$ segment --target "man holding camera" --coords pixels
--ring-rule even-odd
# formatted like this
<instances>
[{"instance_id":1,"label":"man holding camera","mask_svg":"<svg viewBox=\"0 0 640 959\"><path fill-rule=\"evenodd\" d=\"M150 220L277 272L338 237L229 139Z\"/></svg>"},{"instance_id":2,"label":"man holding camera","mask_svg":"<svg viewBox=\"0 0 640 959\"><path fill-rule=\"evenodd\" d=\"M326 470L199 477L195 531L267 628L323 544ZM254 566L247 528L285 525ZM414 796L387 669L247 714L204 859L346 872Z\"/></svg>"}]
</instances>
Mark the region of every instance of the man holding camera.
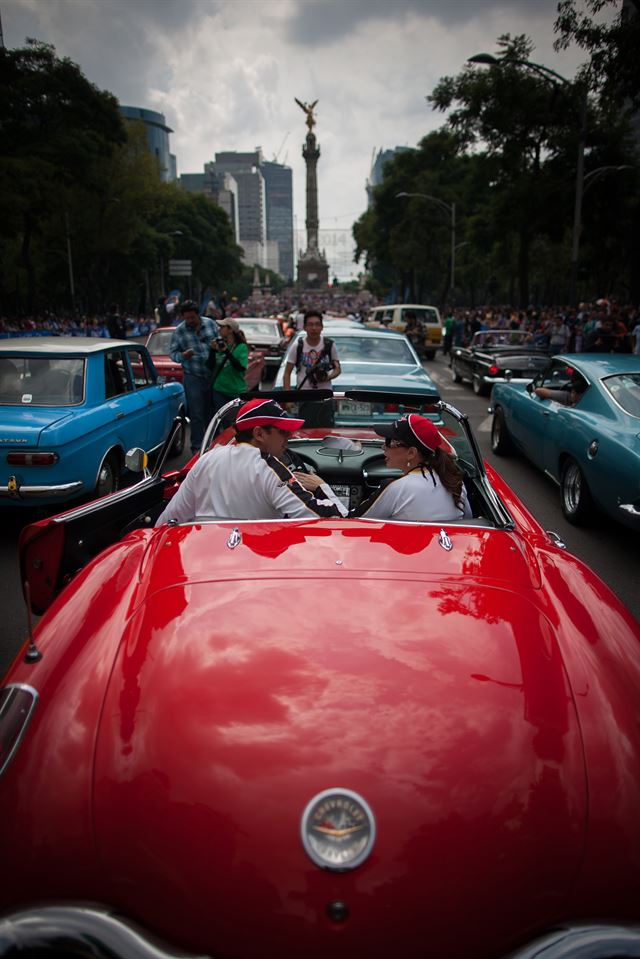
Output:
<instances>
[{"instance_id":1,"label":"man holding camera","mask_svg":"<svg viewBox=\"0 0 640 959\"><path fill-rule=\"evenodd\" d=\"M291 390L291 370L296 369L296 389L301 390L331 390L331 381L340 375L341 369L335 344L331 339L323 336L323 324L322 315L316 310L310 310L305 313L304 320L305 335L292 344L287 352L283 383L284 390ZM315 402L303 402L299 404L299 416L304 417L306 427L325 426L333 426L334 422L333 400L329 399Z\"/></svg>"}]
</instances>

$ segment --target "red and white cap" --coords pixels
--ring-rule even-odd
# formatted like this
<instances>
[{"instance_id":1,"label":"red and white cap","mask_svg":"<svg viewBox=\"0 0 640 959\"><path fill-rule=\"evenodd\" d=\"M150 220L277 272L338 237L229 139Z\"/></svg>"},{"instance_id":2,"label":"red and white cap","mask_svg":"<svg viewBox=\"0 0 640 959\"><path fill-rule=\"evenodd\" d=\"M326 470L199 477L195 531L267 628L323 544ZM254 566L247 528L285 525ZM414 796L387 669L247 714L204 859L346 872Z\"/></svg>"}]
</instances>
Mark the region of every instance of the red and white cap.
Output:
<instances>
[{"instance_id":1,"label":"red and white cap","mask_svg":"<svg viewBox=\"0 0 640 959\"><path fill-rule=\"evenodd\" d=\"M379 435L395 439L409 447L413 446L419 449L422 448L432 453L438 448L444 445L442 437L437 428L430 419L418 414L407 414L389 425L380 425L375 427L375 432Z\"/></svg>"},{"instance_id":2,"label":"red and white cap","mask_svg":"<svg viewBox=\"0 0 640 959\"><path fill-rule=\"evenodd\" d=\"M301 428L304 424L305 420L291 417L278 403L271 399L254 399L246 403L240 408L235 423L236 430L240 431L249 430L259 426L271 426L291 432Z\"/></svg>"}]
</instances>

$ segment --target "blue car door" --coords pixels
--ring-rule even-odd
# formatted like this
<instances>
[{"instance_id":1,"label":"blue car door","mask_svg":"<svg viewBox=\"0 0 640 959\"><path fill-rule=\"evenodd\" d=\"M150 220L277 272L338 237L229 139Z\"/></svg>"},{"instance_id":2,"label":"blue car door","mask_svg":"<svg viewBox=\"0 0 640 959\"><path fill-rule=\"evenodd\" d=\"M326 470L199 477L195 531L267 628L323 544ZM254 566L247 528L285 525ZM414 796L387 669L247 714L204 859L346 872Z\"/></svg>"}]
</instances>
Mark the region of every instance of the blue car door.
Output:
<instances>
[{"instance_id":1,"label":"blue car door","mask_svg":"<svg viewBox=\"0 0 640 959\"><path fill-rule=\"evenodd\" d=\"M163 442L168 433L177 408L175 397L170 390L165 389L157 383L156 374L146 349L132 345L127 351L134 387L137 395L142 402L145 413L146 427L146 450L152 450Z\"/></svg>"},{"instance_id":2,"label":"blue car door","mask_svg":"<svg viewBox=\"0 0 640 959\"><path fill-rule=\"evenodd\" d=\"M106 403L113 415L112 436L118 438L125 450L134 447L148 448L148 425L147 406L143 395L135 389L133 378L128 359L126 348L121 347L109 350L104 353L104 370Z\"/></svg>"}]
</instances>

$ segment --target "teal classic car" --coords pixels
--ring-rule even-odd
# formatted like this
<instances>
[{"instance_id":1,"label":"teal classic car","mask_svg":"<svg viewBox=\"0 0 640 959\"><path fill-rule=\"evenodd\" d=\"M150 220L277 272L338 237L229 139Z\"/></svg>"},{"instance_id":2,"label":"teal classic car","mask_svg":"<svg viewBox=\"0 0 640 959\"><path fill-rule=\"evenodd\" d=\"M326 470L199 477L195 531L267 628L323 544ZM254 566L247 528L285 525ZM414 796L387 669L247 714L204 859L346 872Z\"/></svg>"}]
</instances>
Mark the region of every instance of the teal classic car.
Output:
<instances>
[{"instance_id":1,"label":"teal classic car","mask_svg":"<svg viewBox=\"0 0 640 959\"><path fill-rule=\"evenodd\" d=\"M560 485L562 510L568 521L578 525L589 521L595 506L615 520L640 531L640 356L617 354L566 354L552 357L547 368L528 384L509 382L495 384L492 397L492 447L494 454L503 455L517 449ZM542 387L544 396L535 392Z\"/></svg>"},{"instance_id":2,"label":"teal classic car","mask_svg":"<svg viewBox=\"0 0 640 959\"><path fill-rule=\"evenodd\" d=\"M335 344L341 368L341 374L332 381L331 385L335 391L365 391L370 392L389 391L400 397L404 394L411 397L418 393L429 394L436 403L440 398L438 387L424 369L413 347L405 335L384 330L352 329L338 324L334 326L329 324L323 331L324 338L330 338ZM377 420L394 420L402 409L402 404L371 403L345 400L340 404L337 411L336 422L341 425L367 423L372 416ZM274 383L274 389L279 390L283 389L283 379L286 357L282 361ZM294 351L304 333L300 331L292 341Z\"/></svg>"},{"instance_id":3,"label":"teal classic car","mask_svg":"<svg viewBox=\"0 0 640 959\"><path fill-rule=\"evenodd\" d=\"M117 489L128 449L137 446L150 453L162 447L177 414L183 419L173 445L174 455L181 451L185 436L185 398L182 383L164 381L157 373L146 346L134 342L111 339L76 337L11 338L0 342L0 507L37 507L105 495Z\"/></svg>"}]
</instances>

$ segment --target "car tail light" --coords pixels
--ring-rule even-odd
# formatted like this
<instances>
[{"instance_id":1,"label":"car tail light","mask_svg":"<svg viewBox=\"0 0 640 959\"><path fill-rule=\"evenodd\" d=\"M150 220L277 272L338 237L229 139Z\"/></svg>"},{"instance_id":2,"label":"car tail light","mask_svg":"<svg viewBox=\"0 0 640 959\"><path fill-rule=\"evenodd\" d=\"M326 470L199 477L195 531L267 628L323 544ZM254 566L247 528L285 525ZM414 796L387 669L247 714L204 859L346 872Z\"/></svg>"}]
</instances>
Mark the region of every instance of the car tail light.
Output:
<instances>
[{"instance_id":1,"label":"car tail light","mask_svg":"<svg viewBox=\"0 0 640 959\"><path fill-rule=\"evenodd\" d=\"M59 461L59 454L53 452L41 453L24 453L12 452L7 455L7 463L11 465L22 466L48 466L53 465Z\"/></svg>"},{"instance_id":2,"label":"car tail light","mask_svg":"<svg viewBox=\"0 0 640 959\"><path fill-rule=\"evenodd\" d=\"M38 697L36 690L29 686L20 684L13 684L0 689L0 777L3 773L15 754L24 735L37 703Z\"/></svg>"},{"instance_id":3,"label":"car tail light","mask_svg":"<svg viewBox=\"0 0 640 959\"><path fill-rule=\"evenodd\" d=\"M493 364L488 368L488 373L491 375L497 375L499 371L499 367L495 364Z\"/></svg>"},{"instance_id":4,"label":"car tail light","mask_svg":"<svg viewBox=\"0 0 640 959\"><path fill-rule=\"evenodd\" d=\"M384 411L387 412L391 413L395 413L399 411L399 407L398 404L389 403L384 405Z\"/></svg>"}]
</instances>

